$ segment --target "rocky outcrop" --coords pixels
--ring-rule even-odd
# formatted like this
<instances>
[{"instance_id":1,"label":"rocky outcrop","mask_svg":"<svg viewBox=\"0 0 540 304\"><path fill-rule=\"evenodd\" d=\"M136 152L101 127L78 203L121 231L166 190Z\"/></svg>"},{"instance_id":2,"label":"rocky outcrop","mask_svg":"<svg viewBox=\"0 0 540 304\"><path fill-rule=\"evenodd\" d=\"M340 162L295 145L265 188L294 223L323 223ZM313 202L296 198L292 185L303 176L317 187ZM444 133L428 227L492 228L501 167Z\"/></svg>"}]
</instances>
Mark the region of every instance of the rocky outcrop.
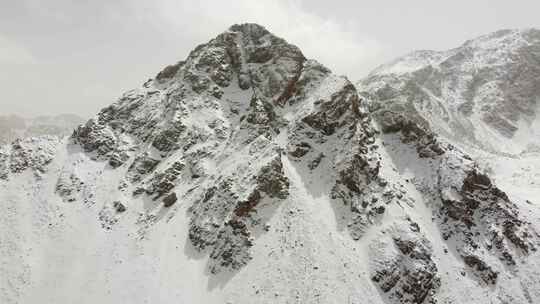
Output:
<instances>
[{"instance_id":1,"label":"rocky outcrop","mask_svg":"<svg viewBox=\"0 0 540 304\"><path fill-rule=\"evenodd\" d=\"M410 222L409 228L402 229L395 227L388 231L388 234L394 236L390 241L387 237L374 241L370 247L372 280L388 298L391 303L413 303L417 304L426 303L437 303L435 295L440 285L440 279L437 273L437 267L432 258L433 253L430 245L428 241L420 232L417 225Z\"/></svg>"},{"instance_id":2,"label":"rocky outcrop","mask_svg":"<svg viewBox=\"0 0 540 304\"><path fill-rule=\"evenodd\" d=\"M153 176L143 183L144 191L147 195L152 196L154 200L162 197L168 193L176 186L176 182L180 176L185 167L185 165L181 162L178 161L173 163L163 171L158 171L153 174Z\"/></svg>"},{"instance_id":3,"label":"rocky outcrop","mask_svg":"<svg viewBox=\"0 0 540 304\"><path fill-rule=\"evenodd\" d=\"M8 180L10 174L20 174L28 170L32 170L35 176L39 177L47 171L47 167L54 159L60 140L53 136L42 136L44 137L39 137L23 139L16 139L9 145L0 148L0 179Z\"/></svg>"},{"instance_id":4,"label":"rocky outcrop","mask_svg":"<svg viewBox=\"0 0 540 304\"><path fill-rule=\"evenodd\" d=\"M444 153L444 148L433 132L429 128L429 124L424 119L417 115L409 115L391 111L376 111L374 115L379 123L382 133L399 133L401 137L402 142L407 143L414 143L420 157L425 158L429 157L432 158Z\"/></svg>"},{"instance_id":5,"label":"rocky outcrop","mask_svg":"<svg viewBox=\"0 0 540 304\"><path fill-rule=\"evenodd\" d=\"M67 202L72 202L78 199L78 193L81 192L84 185L84 183L77 175L72 172L71 173L64 171L60 176L56 184L55 191L63 200Z\"/></svg>"},{"instance_id":6,"label":"rocky outcrop","mask_svg":"<svg viewBox=\"0 0 540 304\"><path fill-rule=\"evenodd\" d=\"M164 207L170 207L176 203L177 202L177 198L176 193L173 192L167 195L167 196L163 198L163 201Z\"/></svg>"},{"instance_id":7,"label":"rocky outcrop","mask_svg":"<svg viewBox=\"0 0 540 304\"><path fill-rule=\"evenodd\" d=\"M113 201L113 202L105 204L98 214L98 219L100 223L102 228L106 230L112 230L114 226L118 223L120 219L122 214L127 210L125 205L119 201Z\"/></svg>"},{"instance_id":8,"label":"rocky outcrop","mask_svg":"<svg viewBox=\"0 0 540 304\"><path fill-rule=\"evenodd\" d=\"M535 239L532 229L528 223L524 221L516 205L510 201L507 195L493 184L488 176L480 172L471 160L463 159L457 160L455 156L453 160L448 159L445 163L441 164L439 186L441 190L441 197L442 205L439 211L443 236L444 240L452 240L458 244L456 250L463 258L466 264L474 270L485 283L494 284L497 278L497 272L483 260L480 253L484 250L489 252L507 266L513 266L520 257L536 250ZM461 164L458 168L456 163Z\"/></svg>"},{"instance_id":9,"label":"rocky outcrop","mask_svg":"<svg viewBox=\"0 0 540 304\"><path fill-rule=\"evenodd\" d=\"M498 275L498 272L494 271L490 266L479 257L475 255L464 255L463 259L466 265L480 278L487 284L496 284Z\"/></svg>"},{"instance_id":10,"label":"rocky outcrop","mask_svg":"<svg viewBox=\"0 0 540 304\"><path fill-rule=\"evenodd\" d=\"M264 225L264 222L253 220L259 210L264 207L258 206L264 198L279 200L287 199L289 183L283 172L283 167L279 155L273 158L254 175L228 177L215 186L206 189L199 201L195 203L191 209L193 215L191 223L189 236L194 246L200 250L211 248L210 256L218 260L212 261L210 268L212 272L219 272L223 267L237 269L249 261L251 256L250 247L254 244L251 231L257 226ZM254 185L243 185L238 183L242 180L255 180Z\"/></svg>"},{"instance_id":11,"label":"rocky outcrop","mask_svg":"<svg viewBox=\"0 0 540 304\"><path fill-rule=\"evenodd\" d=\"M153 172L160 161L149 156L147 152L136 157L133 161L129 167L126 175L127 179L133 182L138 182L142 180L146 176L150 173Z\"/></svg>"}]
</instances>

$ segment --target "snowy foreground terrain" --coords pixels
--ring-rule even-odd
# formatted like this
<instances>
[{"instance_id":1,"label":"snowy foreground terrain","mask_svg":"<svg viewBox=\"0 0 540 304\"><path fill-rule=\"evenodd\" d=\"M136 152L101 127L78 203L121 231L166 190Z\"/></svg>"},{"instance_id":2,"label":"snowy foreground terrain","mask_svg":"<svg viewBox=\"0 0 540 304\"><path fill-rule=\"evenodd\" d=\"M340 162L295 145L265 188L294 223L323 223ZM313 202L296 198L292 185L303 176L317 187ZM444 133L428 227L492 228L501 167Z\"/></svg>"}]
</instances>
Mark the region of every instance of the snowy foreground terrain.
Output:
<instances>
[{"instance_id":1,"label":"snowy foreground terrain","mask_svg":"<svg viewBox=\"0 0 540 304\"><path fill-rule=\"evenodd\" d=\"M235 25L212 40L194 49L186 60L167 67L140 88L130 91L65 138L46 136L15 140L0 149L0 303L496 303L540 303L539 219L540 215L540 156L537 115L540 96L540 31L505 31L482 37L449 52L419 52L379 68L355 86L315 61L306 59L299 49L255 24ZM511 78L526 72L528 76L505 85L505 72ZM517 102L519 106L507 106L505 102Z\"/></svg>"}]
</instances>

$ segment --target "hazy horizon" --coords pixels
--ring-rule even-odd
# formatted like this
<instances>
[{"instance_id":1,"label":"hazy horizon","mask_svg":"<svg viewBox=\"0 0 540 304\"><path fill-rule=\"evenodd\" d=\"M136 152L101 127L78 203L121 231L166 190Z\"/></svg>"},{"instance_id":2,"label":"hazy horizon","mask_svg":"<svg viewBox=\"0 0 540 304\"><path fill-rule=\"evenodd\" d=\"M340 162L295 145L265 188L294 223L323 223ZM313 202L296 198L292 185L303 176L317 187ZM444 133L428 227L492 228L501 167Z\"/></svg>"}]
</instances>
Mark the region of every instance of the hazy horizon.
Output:
<instances>
[{"instance_id":1,"label":"hazy horizon","mask_svg":"<svg viewBox=\"0 0 540 304\"><path fill-rule=\"evenodd\" d=\"M444 50L458 46L469 39L501 29L539 27L540 21L536 15L540 5L535 1L522 1L518 4L504 1L457 1L440 3L424 0L393 3L386 1L366 4L353 1L233 1L229 2L157 0L153 2L118 0L77 4L69 0L46 1L26 0L11 2L0 0L0 88L4 94L0 102L0 115L18 114L26 117L70 113L88 117L115 100L125 91L139 86L167 65L185 58L194 47L211 39L235 23L256 22L301 48L306 56L317 60L336 72L356 81L378 66L404 54L420 49Z\"/></svg>"}]
</instances>

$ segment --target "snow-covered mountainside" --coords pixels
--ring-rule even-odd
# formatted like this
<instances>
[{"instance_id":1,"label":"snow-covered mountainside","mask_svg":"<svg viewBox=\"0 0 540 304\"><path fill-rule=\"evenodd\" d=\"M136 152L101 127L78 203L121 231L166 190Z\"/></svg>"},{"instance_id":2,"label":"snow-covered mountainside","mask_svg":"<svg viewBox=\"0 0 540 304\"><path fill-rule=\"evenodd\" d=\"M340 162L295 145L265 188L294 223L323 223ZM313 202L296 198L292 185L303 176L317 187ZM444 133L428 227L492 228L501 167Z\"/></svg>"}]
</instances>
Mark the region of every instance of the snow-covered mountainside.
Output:
<instances>
[{"instance_id":1,"label":"snow-covered mountainside","mask_svg":"<svg viewBox=\"0 0 540 304\"><path fill-rule=\"evenodd\" d=\"M540 196L540 30L536 29L521 30L503 30L465 42L462 46L448 51L417 51L379 67L364 79L357 83L357 87L368 103L373 116L383 128L397 116L404 120L410 120L429 129L465 150L477 160L483 168L491 172L492 178L509 194L520 199L533 199Z\"/></svg>"},{"instance_id":2,"label":"snow-covered mountainside","mask_svg":"<svg viewBox=\"0 0 540 304\"><path fill-rule=\"evenodd\" d=\"M422 125L391 112L382 132L353 85L313 60L306 59L299 49L255 24L236 25L192 51L186 59L168 67L138 89L128 92L62 141L49 137L18 140L0 149L0 201L4 210L0 215L0 303L494 303L535 303L540 301L540 259L538 253L538 207L534 202L511 198L499 188L472 158Z\"/></svg>"},{"instance_id":3,"label":"snow-covered mountainside","mask_svg":"<svg viewBox=\"0 0 540 304\"><path fill-rule=\"evenodd\" d=\"M530 152L540 152L540 29L503 30L468 41L459 47L448 51L417 51L377 68L367 77L358 83L358 89L375 101L371 108L382 107L386 110L408 113L410 117L417 116L416 120L429 124L436 132L456 142L489 151L514 155Z\"/></svg>"},{"instance_id":4,"label":"snow-covered mountainside","mask_svg":"<svg viewBox=\"0 0 540 304\"><path fill-rule=\"evenodd\" d=\"M83 123L84 123L84 119L76 115L70 114L61 114L63 115L47 116L40 116L33 118L24 118L16 115L0 116L0 145L6 144L18 138L23 138L46 135L50 135L62 137L70 134L74 128Z\"/></svg>"}]
</instances>

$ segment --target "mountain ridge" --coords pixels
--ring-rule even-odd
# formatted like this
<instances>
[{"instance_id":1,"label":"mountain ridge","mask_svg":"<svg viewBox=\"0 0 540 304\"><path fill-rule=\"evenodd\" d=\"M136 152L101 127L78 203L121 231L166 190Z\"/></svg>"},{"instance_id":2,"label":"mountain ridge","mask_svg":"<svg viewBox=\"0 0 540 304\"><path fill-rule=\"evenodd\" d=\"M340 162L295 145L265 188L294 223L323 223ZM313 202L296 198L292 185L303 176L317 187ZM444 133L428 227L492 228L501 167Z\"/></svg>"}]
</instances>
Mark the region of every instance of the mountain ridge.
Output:
<instances>
[{"instance_id":1,"label":"mountain ridge","mask_svg":"<svg viewBox=\"0 0 540 304\"><path fill-rule=\"evenodd\" d=\"M528 29L526 30L503 30L476 38L466 42L457 48L446 51L423 51L406 55L376 69L367 77L358 83L359 90L363 91L380 105L402 107L409 112L416 112L419 119L428 121L436 131L456 143L500 153L517 155L523 152L537 150L538 108L539 93L536 88L540 80L540 29Z\"/></svg>"}]
</instances>

